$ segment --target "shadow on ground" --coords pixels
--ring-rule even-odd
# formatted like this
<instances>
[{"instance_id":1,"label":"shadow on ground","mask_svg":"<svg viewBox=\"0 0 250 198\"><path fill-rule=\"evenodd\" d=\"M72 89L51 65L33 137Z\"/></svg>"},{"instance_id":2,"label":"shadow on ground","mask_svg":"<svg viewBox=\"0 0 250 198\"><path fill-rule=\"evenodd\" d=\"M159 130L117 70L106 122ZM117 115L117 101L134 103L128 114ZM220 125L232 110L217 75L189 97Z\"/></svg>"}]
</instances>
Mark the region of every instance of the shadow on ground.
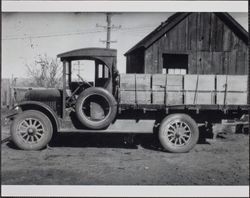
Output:
<instances>
[{"instance_id":1,"label":"shadow on ground","mask_svg":"<svg viewBox=\"0 0 250 198\"><path fill-rule=\"evenodd\" d=\"M69 147L82 148L86 147L101 148L117 148L138 149L139 145L145 149L161 151L163 149L157 137L157 133L151 134L120 134L112 133L114 134L92 133L72 133L74 132L68 133L64 132L56 135L49 144L50 147ZM208 130L204 127L199 127L200 136L199 137L198 144L210 144L205 140L213 137L212 131ZM10 140L7 144L10 148L18 149Z\"/></svg>"},{"instance_id":2,"label":"shadow on ground","mask_svg":"<svg viewBox=\"0 0 250 198\"><path fill-rule=\"evenodd\" d=\"M157 137L157 133L151 134L109 134L93 133L89 134L83 133L61 133L56 135L52 140L49 145L51 147L73 147L77 148L82 147L82 148L87 147L113 148L120 148L137 149L139 145L145 149L156 150L163 150ZM210 144L205 140L208 138L212 138L212 132L205 129L205 127L199 127L200 135L199 139L198 144ZM13 143L9 142L7 145L12 148L17 149Z\"/></svg>"}]
</instances>

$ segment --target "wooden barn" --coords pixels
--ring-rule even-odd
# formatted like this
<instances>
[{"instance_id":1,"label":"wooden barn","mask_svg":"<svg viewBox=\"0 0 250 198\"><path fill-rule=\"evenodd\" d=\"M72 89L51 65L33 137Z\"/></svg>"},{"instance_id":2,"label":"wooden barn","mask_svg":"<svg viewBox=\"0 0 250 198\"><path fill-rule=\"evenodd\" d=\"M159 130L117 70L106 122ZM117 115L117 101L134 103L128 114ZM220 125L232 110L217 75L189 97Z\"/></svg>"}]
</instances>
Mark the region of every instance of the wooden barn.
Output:
<instances>
[{"instance_id":1,"label":"wooden barn","mask_svg":"<svg viewBox=\"0 0 250 198\"><path fill-rule=\"evenodd\" d=\"M156 73L179 74L248 74L248 32L227 13L193 13L175 13L164 22L159 25L156 29L144 38L127 52L125 55L127 60L126 71L128 73L147 73L151 74Z\"/></svg>"}]
</instances>

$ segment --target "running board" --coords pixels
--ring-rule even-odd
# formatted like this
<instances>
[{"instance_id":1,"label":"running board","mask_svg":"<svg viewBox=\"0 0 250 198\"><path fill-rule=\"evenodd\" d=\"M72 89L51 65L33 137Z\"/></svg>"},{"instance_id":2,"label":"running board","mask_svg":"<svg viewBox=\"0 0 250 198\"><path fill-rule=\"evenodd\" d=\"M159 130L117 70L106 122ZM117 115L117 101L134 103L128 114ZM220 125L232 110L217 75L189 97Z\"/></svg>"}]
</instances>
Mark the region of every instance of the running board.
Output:
<instances>
[{"instance_id":1,"label":"running board","mask_svg":"<svg viewBox=\"0 0 250 198\"><path fill-rule=\"evenodd\" d=\"M154 123L155 125L155 120L140 120L138 121L134 120L121 119L117 120L113 123L106 129L102 130L83 129L69 128L62 128L57 132L72 132L91 133L153 133Z\"/></svg>"}]
</instances>

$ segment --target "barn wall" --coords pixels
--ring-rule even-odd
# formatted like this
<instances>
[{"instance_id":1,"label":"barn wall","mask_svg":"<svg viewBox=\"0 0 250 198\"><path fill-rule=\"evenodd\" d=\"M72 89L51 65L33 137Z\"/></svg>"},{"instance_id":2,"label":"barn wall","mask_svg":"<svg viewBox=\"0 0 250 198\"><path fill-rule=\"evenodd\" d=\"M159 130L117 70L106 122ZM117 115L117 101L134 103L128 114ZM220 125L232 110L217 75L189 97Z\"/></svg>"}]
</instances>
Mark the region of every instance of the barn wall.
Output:
<instances>
[{"instance_id":1,"label":"barn wall","mask_svg":"<svg viewBox=\"0 0 250 198\"><path fill-rule=\"evenodd\" d=\"M192 13L178 24L171 30L145 50L145 73L161 73L163 65L162 54L167 53L181 53L189 55L188 73L193 74L197 73L200 74L248 74L248 49L246 44L241 40L213 13Z\"/></svg>"},{"instance_id":2,"label":"barn wall","mask_svg":"<svg viewBox=\"0 0 250 198\"><path fill-rule=\"evenodd\" d=\"M126 67L126 73L144 73L144 50L138 50L133 53L127 56Z\"/></svg>"}]
</instances>

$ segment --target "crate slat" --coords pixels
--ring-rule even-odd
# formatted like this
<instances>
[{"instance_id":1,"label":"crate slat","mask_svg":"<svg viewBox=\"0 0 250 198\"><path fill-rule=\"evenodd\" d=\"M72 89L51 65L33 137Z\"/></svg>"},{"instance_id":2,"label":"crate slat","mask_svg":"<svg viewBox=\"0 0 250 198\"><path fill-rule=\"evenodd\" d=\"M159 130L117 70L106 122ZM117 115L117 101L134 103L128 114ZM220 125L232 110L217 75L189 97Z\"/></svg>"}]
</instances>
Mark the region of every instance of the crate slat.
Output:
<instances>
[{"instance_id":1,"label":"crate slat","mask_svg":"<svg viewBox=\"0 0 250 198\"><path fill-rule=\"evenodd\" d=\"M197 92L195 97L195 92L186 92L185 94L184 101L185 101L184 103L189 105L190 104L215 104L214 97L214 92Z\"/></svg>"},{"instance_id":2,"label":"crate slat","mask_svg":"<svg viewBox=\"0 0 250 198\"><path fill-rule=\"evenodd\" d=\"M151 104L151 91L137 91L136 94L136 98L137 104Z\"/></svg>"},{"instance_id":3,"label":"crate slat","mask_svg":"<svg viewBox=\"0 0 250 198\"><path fill-rule=\"evenodd\" d=\"M168 91L166 95L166 104L169 105L179 105L183 104L183 93L181 92L174 92Z\"/></svg>"},{"instance_id":4,"label":"crate slat","mask_svg":"<svg viewBox=\"0 0 250 198\"><path fill-rule=\"evenodd\" d=\"M151 74L136 74L136 90L139 91L147 91L151 90Z\"/></svg>"},{"instance_id":5,"label":"crate slat","mask_svg":"<svg viewBox=\"0 0 250 198\"><path fill-rule=\"evenodd\" d=\"M174 91L172 90L178 91L182 91L183 89L183 75L173 75L169 74L171 75L167 75L167 83L166 90L169 91Z\"/></svg>"},{"instance_id":6,"label":"crate slat","mask_svg":"<svg viewBox=\"0 0 250 198\"><path fill-rule=\"evenodd\" d=\"M166 82L166 74L153 74L152 77L152 90L155 91L163 91L163 93L165 88Z\"/></svg>"},{"instance_id":7,"label":"crate slat","mask_svg":"<svg viewBox=\"0 0 250 198\"><path fill-rule=\"evenodd\" d=\"M123 104L135 104L135 91L125 91L121 90L120 93L120 103Z\"/></svg>"},{"instance_id":8,"label":"crate slat","mask_svg":"<svg viewBox=\"0 0 250 198\"><path fill-rule=\"evenodd\" d=\"M248 77L247 75L217 75L217 91L225 91L225 85L227 81L227 91L247 91L247 87Z\"/></svg>"},{"instance_id":9,"label":"crate slat","mask_svg":"<svg viewBox=\"0 0 250 198\"><path fill-rule=\"evenodd\" d=\"M184 78L184 90L188 90L195 91L195 90L200 91L215 91L215 75L185 75Z\"/></svg>"},{"instance_id":10,"label":"crate slat","mask_svg":"<svg viewBox=\"0 0 250 198\"><path fill-rule=\"evenodd\" d=\"M247 104L247 93L242 93L228 92L226 95L225 105L243 105ZM223 105L224 103L225 93L223 92L219 92L221 93L217 93L217 99L216 103L220 105Z\"/></svg>"},{"instance_id":11,"label":"crate slat","mask_svg":"<svg viewBox=\"0 0 250 198\"><path fill-rule=\"evenodd\" d=\"M120 74L120 89L123 90L135 90L135 74Z\"/></svg>"}]
</instances>

